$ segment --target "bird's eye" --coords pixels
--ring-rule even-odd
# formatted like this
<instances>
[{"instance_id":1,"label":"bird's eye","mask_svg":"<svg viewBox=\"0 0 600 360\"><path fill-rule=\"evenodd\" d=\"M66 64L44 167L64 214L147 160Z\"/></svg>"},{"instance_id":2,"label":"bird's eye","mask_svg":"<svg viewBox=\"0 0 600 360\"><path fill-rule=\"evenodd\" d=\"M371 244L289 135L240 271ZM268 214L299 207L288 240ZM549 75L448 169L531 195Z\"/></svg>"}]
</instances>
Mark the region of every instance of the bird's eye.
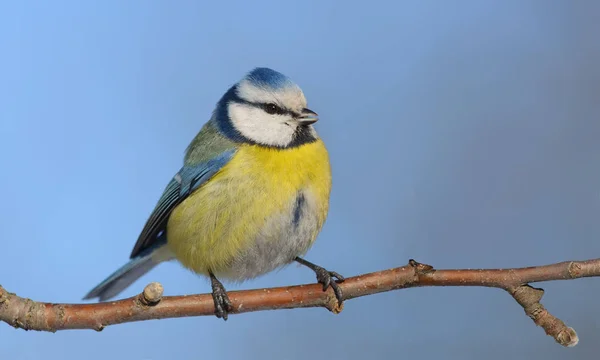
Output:
<instances>
[{"instance_id":1,"label":"bird's eye","mask_svg":"<svg viewBox=\"0 0 600 360\"><path fill-rule=\"evenodd\" d=\"M276 105L272 103L269 103L264 105L264 109L268 114L272 114L281 113L282 111L283 110Z\"/></svg>"}]
</instances>

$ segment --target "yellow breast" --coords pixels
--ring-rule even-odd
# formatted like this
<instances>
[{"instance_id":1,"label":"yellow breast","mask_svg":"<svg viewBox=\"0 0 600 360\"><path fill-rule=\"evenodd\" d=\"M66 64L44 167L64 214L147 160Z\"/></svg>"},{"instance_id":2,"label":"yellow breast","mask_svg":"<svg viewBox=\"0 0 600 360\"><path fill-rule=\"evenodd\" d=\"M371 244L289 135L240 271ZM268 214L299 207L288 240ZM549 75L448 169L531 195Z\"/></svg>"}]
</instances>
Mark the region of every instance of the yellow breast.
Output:
<instances>
[{"instance_id":1,"label":"yellow breast","mask_svg":"<svg viewBox=\"0 0 600 360\"><path fill-rule=\"evenodd\" d=\"M273 149L252 145L242 145L228 164L223 167L212 179L195 191L172 211L167 227L168 245L177 258L185 266L198 273L227 273L232 264L240 262L240 257L251 256L245 252L255 252L253 242L260 234L265 232L265 224L270 223L277 228L277 222L271 220L290 210L291 204L300 190L310 195L316 225L308 233L307 243L312 244L321 228L327 215L331 185L331 174L327 150L322 141L318 141L290 149ZM271 241L279 241L275 235ZM286 235L282 229L281 236Z\"/></svg>"}]
</instances>

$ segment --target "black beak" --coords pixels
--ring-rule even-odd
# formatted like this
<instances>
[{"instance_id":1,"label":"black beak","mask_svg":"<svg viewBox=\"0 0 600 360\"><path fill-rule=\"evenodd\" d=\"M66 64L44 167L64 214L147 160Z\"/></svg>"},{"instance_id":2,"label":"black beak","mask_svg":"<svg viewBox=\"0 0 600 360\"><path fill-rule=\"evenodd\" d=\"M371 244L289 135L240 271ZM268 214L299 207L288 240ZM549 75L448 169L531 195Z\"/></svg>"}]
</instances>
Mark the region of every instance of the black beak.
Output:
<instances>
[{"instance_id":1,"label":"black beak","mask_svg":"<svg viewBox=\"0 0 600 360\"><path fill-rule=\"evenodd\" d=\"M316 123L318 120L318 114L310 109L304 108L301 113L300 117L297 118L298 122L302 125L308 125Z\"/></svg>"}]
</instances>

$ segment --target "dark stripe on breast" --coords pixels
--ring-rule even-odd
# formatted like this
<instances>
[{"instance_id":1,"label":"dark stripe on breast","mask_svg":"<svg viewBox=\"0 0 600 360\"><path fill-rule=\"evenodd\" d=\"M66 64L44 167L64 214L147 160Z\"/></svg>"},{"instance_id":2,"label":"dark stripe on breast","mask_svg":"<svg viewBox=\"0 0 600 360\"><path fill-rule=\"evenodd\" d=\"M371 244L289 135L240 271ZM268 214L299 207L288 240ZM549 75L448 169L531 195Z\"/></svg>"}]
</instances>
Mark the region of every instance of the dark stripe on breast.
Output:
<instances>
[{"instance_id":1,"label":"dark stripe on breast","mask_svg":"<svg viewBox=\"0 0 600 360\"><path fill-rule=\"evenodd\" d=\"M301 219L304 205L306 200L304 195L303 192L298 192L296 197L295 208L294 206L293 217L293 225L296 229L298 227Z\"/></svg>"}]
</instances>

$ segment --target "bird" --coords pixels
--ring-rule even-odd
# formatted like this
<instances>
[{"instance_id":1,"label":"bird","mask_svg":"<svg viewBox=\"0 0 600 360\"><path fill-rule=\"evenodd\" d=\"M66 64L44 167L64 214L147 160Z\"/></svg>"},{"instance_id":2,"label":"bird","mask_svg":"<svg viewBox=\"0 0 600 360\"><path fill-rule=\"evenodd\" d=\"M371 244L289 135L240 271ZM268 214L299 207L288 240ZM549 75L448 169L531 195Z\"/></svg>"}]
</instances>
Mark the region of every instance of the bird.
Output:
<instances>
[{"instance_id":1,"label":"bird","mask_svg":"<svg viewBox=\"0 0 600 360\"><path fill-rule=\"evenodd\" d=\"M240 282L257 277L296 262L312 270L325 291L331 287L340 304L344 296L338 283L344 282L344 276L307 261L304 257L320 233L328 214L332 181L330 160L326 146L313 126L319 120L317 113L308 108L304 93L296 83L282 73L266 67L259 67L252 70L227 90L217 103L209 120L205 123L186 149L182 166L169 182L145 224L130 255L130 260L89 292L84 298L105 301L114 297L161 262L176 260L189 270L210 279L216 317L226 320L233 307L221 280Z\"/></svg>"}]
</instances>

